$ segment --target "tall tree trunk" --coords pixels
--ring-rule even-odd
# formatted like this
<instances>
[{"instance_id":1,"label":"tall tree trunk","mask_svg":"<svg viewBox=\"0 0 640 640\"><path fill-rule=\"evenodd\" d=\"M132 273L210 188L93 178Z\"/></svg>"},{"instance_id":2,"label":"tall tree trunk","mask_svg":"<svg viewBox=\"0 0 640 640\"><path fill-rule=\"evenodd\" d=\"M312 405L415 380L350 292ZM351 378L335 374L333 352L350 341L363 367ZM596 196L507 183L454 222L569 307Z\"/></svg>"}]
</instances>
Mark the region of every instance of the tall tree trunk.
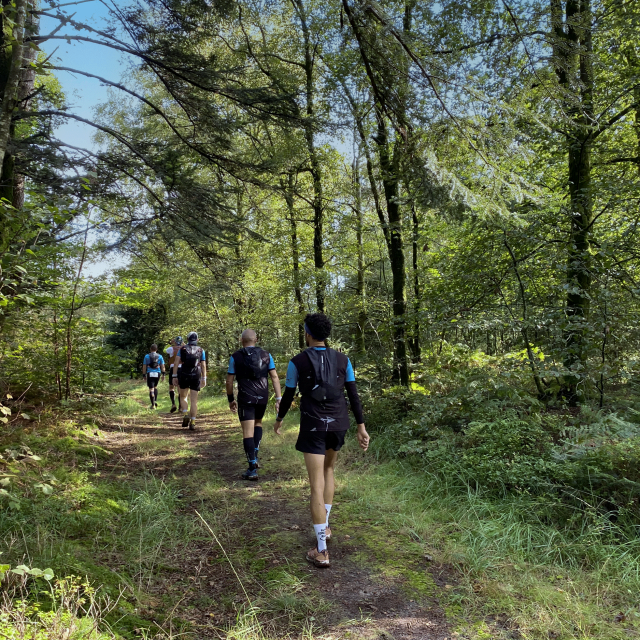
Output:
<instances>
[{"instance_id":1,"label":"tall tree trunk","mask_svg":"<svg viewBox=\"0 0 640 640\"><path fill-rule=\"evenodd\" d=\"M16 160L11 148L11 141L15 138L16 124L12 119L10 127L9 137L2 166L0 182L0 198L4 198L8 201L17 209L23 208L24 200L24 175L16 171ZM18 106L25 111L29 109L30 103L30 97L34 89L35 77L35 69L33 65L36 59L37 49L30 46L22 46L22 57L23 57L14 109ZM2 43L5 47L5 57L0 67L0 83L6 84L11 66L12 50L11 45L12 37L2 29ZM38 17L33 10L33 1L28 1L23 36L34 37L37 33L39 24ZM6 0L3 4L7 6Z\"/></svg>"},{"instance_id":2,"label":"tall tree trunk","mask_svg":"<svg viewBox=\"0 0 640 640\"><path fill-rule=\"evenodd\" d=\"M0 171L4 170L4 162L9 144L14 112L18 101L18 96L24 59L24 48L23 43L28 0L15 0L15 12L13 28L9 38L5 38L8 33L4 32L5 45L11 47L11 59L6 82L2 88L2 102L0 108ZM10 6L6 5L5 11Z\"/></svg>"},{"instance_id":3,"label":"tall tree trunk","mask_svg":"<svg viewBox=\"0 0 640 640\"><path fill-rule=\"evenodd\" d=\"M244 238L244 229L245 215L242 188L241 184L237 184L236 203L236 216L238 228L234 249L236 262L235 267L235 279L233 297L235 310L235 314L242 328L246 328L248 303L245 293L245 289L242 277L244 257L242 249Z\"/></svg>"},{"instance_id":4,"label":"tall tree trunk","mask_svg":"<svg viewBox=\"0 0 640 640\"><path fill-rule=\"evenodd\" d=\"M300 19L304 43L304 61L306 104L306 118L304 127L305 137L310 164L310 169L313 185L314 238L313 242L314 252L314 264L316 275L316 303L319 312L325 313L326 288L327 284L323 254L323 234L324 212L322 172L315 142L315 114L314 97L315 93L314 72L314 53L307 21L306 11L302 0L292 0Z\"/></svg>"},{"instance_id":5,"label":"tall tree trunk","mask_svg":"<svg viewBox=\"0 0 640 640\"><path fill-rule=\"evenodd\" d=\"M293 275L294 293L297 306L299 319L298 326L298 340L300 349L305 349L305 333L303 321L305 313L305 309L302 295L299 265L299 249L297 233L297 224L295 216L294 199L294 175L291 171L288 175L288 182L284 189L285 199L289 216Z\"/></svg>"},{"instance_id":6,"label":"tall tree trunk","mask_svg":"<svg viewBox=\"0 0 640 640\"><path fill-rule=\"evenodd\" d=\"M378 126L376 139L389 225L390 239L390 261L392 276L393 306L393 337L395 354L394 377L401 385L409 386L409 372L407 354L406 331L406 274L403 235L402 214L399 199L399 186L400 176L399 157L401 152L400 143L396 142L393 155L389 148L388 133L383 114L377 110Z\"/></svg>"},{"instance_id":7,"label":"tall tree trunk","mask_svg":"<svg viewBox=\"0 0 640 640\"><path fill-rule=\"evenodd\" d=\"M367 174L368 179L373 198L376 211L389 253L390 253L390 236L388 223L381 205L379 192L375 178L374 171L373 161L365 132L361 107L356 102L347 84L342 82L343 89L350 104L355 121L357 130L363 150L365 154Z\"/></svg>"},{"instance_id":8,"label":"tall tree trunk","mask_svg":"<svg viewBox=\"0 0 640 640\"><path fill-rule=\"evenodd\" d=\"M413 363L420 362L421 358L420 333L420 319L421 293L418 267L419 237L419 221L415 207L412 203L412 264L413 274L414 314L412 334L410 345Z\"/></svg>"},{"instance_id":9,"label":"tall tree trunk","mask_svg":"<svg viewBox=\"0 0 640 640\"><path fill-rule=\"evenodd\" d=\"M636 154L632 161L635 161L639 175L640 173L640 84L636 84L633 90L634 102L637 106L634 110L634 125L636 140ZM636 42L629 42L625 52L630 72L636 76L640 75L640 58L636 53Z\"/></svg>"},{"instance_id":10,"label":"tall tree trunk","mask_svg":"<svg viewBox=\"0 0 640 640\"><path fill-rule=\"evenodd\" d=\"M356 336L356 345L357 351L361 354L366 353L365 327L367 322L365 280L363 235L363 222L362 199L360 172L360 150L359 145L356 145L353 167L354 194L355 206L357 252L358 256L357 265L357 287L356 294L358 297L358 314Z\"/></svg>"},{"instance_id":11,"label":"tall tree trunk","mask_svg":"<svg viewBox=\"0 0 640 640\"><path fill-rule=\"evenodd\" d=\"M593 211L591 175L591 158L595 121L593 105L594 80L592 61L592 21L590 0L567 0L563 21L561 0L550 0L554 33L554 58L556 74L564 94L564 105L571 122L568 133L568 175L570 202L570 232L567 262L567 297L565 307L567 326L564 337L565 343L564 365L568 370L564 383L563 393L571 405L576 405L582 398L580 383L584 377L587 354L587 327L592 280L592 262L590 252L593 218Z\"/></svg>"},{"instance_id":12,"label":"tall tree trunk","mask_svg":"<svg viewBox=\"0 0 640 640\"><path fill-rule=\"evenodd\" d=\"M86 258L88 247L88 233L90 225L90 219L87 215L87 223L85 232L82 252L75 280L66 328L66 356L65 379L65 399L68 400L71 394L71 382L72 360L73 347L72 336L73 320L77 309L76 304L78 288L80 283L82 272Z\"/></svg>"}]
</instances>

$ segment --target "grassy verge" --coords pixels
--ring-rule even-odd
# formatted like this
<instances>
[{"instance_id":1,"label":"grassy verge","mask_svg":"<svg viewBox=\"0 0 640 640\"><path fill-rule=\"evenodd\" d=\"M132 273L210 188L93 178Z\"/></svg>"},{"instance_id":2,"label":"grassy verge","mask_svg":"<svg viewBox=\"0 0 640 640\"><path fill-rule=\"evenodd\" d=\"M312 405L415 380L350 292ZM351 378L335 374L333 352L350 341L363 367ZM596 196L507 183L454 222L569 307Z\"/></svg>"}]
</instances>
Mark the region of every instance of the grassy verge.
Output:
<instances>
[{"instance_id":1,"label":"grassy verge","mask_svg":"<svg viewBox=\"0 0 640 640\"><path fill-rule=\"evenodd\" d=\"M268 471L252 491L225 476L212 456L223 444L217 425L231 424L222 395L210 388L201 395L200 412L223 417L203 430L198 441L173 431L169 440L160 416L146 408L146 388L126 382L113 388L117 398L99 414L44 415L39 423L2 438L5 495L0 512L0 559L11 566L51 567L58 578L80 576L57 583L36 577L4 579L5 604L0 614L0 632L11 639L21 637L16 630L46 613L40 624L41 638L64 638L62 628L74 629L73 638L218 637L254 640L261 638L369 638L365 631L376 626L362 611L356 621L325 622L336 605L328 589L320 589L305 565L300 535L286 522L291 512L306 520L307 485L301 456L293 448L298 428L295 412L287 418L282 439L274 436L267 416L264 445ZM436 480L409 463L386 459L394 444L381 435L365 456L351 439L338 462L338 486L331 524L350 563L360 568L372 585L394 584L408 601L426 602L437 598L446 611L454 638L595 638L620 639L637 636L639 628L635 598L639 585L638 553L614 538L603 536L597 522L585 521L582 535L570 534L554 523L547 505L525 496L497 500ZM234 441L225 456L241 469L240 443ZM161 411L169 410L165 387L160 396ZM194 515L197 510L214 534ZM41 610L27 609L37 601Z\"/></svg>"}]
</instances>

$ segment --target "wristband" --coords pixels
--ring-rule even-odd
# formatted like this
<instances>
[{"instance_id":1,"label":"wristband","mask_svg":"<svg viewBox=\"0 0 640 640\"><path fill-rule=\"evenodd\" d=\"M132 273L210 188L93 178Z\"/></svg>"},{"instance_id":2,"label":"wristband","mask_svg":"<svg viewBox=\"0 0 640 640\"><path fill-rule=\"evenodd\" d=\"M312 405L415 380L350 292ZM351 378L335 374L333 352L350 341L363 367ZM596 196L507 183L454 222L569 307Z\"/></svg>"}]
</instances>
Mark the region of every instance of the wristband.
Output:
<instances>
[{"instance_id":1,"label":"wristband","mask_svg":"<svg viewBox=\"0 0 640 640\"><path fill-rule=\"evenodd\" d=\"M278 401L282 400L282 396L278 397L276 397L275 400Z\"/></svg>"},{"instance_id":2,"label":"wristband","mask_svg":"<svg viewBox=\"0 0 640 640\"><path fill-rule=\"evenodd\" d=\"M283 420L284 419L279 417L279 416L277 417L276 418L276 422L282 422Z\"/></svg>"},{"instance_id":3,"label":"wristband","mask_svg":"<svg viewBox=\"0 0 640 640\"><path fill-rule=\"evenodd\" d=\"M230 403L234 401L234 395L232 394L227 394L228 402Z\"/></svg>"}]
</instances>

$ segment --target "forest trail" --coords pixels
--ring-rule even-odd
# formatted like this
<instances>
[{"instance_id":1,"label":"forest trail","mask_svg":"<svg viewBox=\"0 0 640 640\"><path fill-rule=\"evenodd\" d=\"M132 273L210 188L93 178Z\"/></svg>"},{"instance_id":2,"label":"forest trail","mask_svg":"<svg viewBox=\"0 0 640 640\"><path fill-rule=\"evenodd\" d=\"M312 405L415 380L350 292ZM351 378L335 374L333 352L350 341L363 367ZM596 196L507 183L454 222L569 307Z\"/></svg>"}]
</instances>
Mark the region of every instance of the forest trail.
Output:
<instances>
[{"instance_id":1,"label":"forest trail","mask_svg":"<svg viewBox=\"0 0 640 640\"><path fill-rule=\"evenodd\" d=\"M344 638L412 640L443 640L451 636L437 596L451 579L445 568L430 565L427 558L389 546L397 542L372 521L370 509L360 520L346 522L341 506L341 483L338 477L337 497L331 519L334 537L330 544L332 567L321 571L309 565L303 557L314 541L308 510L308 492L301 457L293 450L294 426L290 420L288 437L278 439L272 432L272 421L266 420L259 482L250 484L238 477L245 467L237 418L219 409L199 417L195 433L181 428L181 414L167 414L139 416L117 423L103 425L99 444L114 453L102 471L116 482L139 482L144 478L162 479L180 492L175 522L186 519L190 532L183 545L161 551L145 584L146 600L140 614L168 632L175 628L176 621L188 621L193 638L237 638L240 634L228 631L241 624L252 626L254 634L241 637L280 638ZM247 615L245 590L258 613L259 633ZM197 517L200 511L221 542L219 546Z\"/></svg>"}]
</instances>

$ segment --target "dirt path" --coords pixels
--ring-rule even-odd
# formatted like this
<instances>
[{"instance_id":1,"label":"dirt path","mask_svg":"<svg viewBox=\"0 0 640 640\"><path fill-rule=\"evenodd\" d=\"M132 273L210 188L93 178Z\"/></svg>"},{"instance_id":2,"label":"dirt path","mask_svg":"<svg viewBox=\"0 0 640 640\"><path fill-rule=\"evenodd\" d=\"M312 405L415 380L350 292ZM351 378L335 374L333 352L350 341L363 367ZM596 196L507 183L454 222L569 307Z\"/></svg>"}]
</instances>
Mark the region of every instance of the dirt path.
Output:
<instances>
[{"instance_id":1,"label":"dirt path","mask_svg":"<svg viewBox=\"0 0 640 640\"><path fill-rule=\"evenodd\" d=\"M154 568L154 580L148 582L146 609L141 612L164 628L175 625L171 617L189 621L195 638L240 637L227 635L227 629L242 622L242 611L246 609L245 589L252 605L256 605L264 637L345 638L413 640L424 639L442 640L451 637L438 597L444 584L451 581L443 569L431 566L423 557L396 566L388 561L395 551L388 549L389 541L380 538L380 554L376 552L375 541L380 532L368 521L342 522L339 500L332 516L333 539L330 544L332 568L317 570L304 560L305 551L315 543L308 510L308 493L301 462L296 465L273 437L266 437L261 450L262 466L259 483L246 483L239 478L245 465L239 431L233 417L215 413L199 418L196 432L181 429L179 414L163 415L161 426L141 418L104 426L101 445L115 452L105 472L121 482L150 473L179 487L181 495L178 520L189 522L192 531L183 544L167 551ZM221 541L219 547L197 518L196 510L202 513ZM421 577L426 588L412 590L408 574Z\"/></svg>"}]
</instances>

